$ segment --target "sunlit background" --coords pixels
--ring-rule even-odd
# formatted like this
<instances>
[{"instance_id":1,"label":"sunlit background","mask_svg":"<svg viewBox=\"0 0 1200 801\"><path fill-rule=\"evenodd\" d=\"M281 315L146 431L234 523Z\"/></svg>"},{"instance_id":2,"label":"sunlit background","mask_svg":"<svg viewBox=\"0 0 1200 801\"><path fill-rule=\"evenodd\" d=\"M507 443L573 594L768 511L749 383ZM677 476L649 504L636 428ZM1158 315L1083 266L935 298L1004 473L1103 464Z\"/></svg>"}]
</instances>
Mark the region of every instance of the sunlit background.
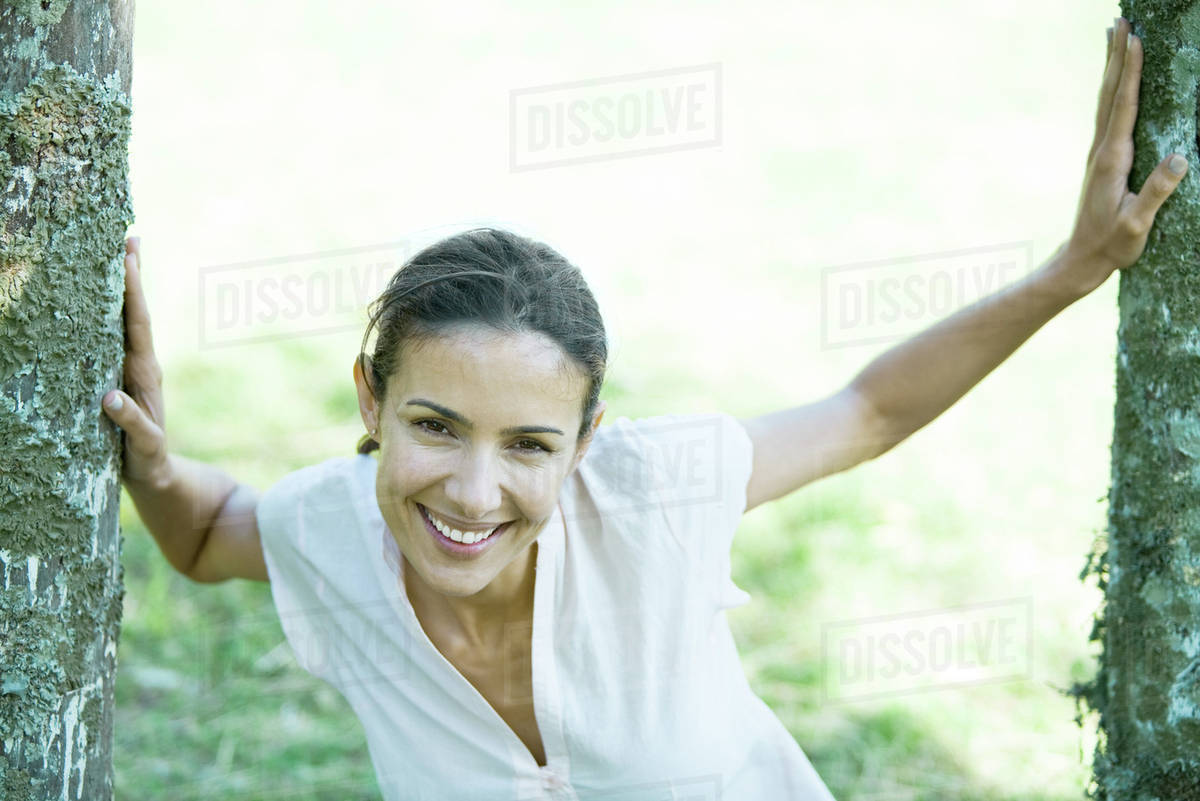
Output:
<instances>
[{"instance_id":1,"label":"sunlit background","mask_svg":"<svg viewBox=\"0 0 1200 801\"><path fill-rule=\"evenodd\" d=\"M214 463L261 490L296 468L350 453L362 432L350 373L362 328L214 347L206 340L200 298L206 268L374 246L492 221L548 241L583 270L599 299L612 338L607 417L719 411L747 417L830 394L894 341L822 347L822 274L827 267L1028 242L1032 271L1069 235L1090 141L1109 25L1118 8L1094 3L844 3L430 4L291 2L138 4L135 32L131 182L156 345L164 365L168 439L175 452ZM748 513L734 543L733 577L755 600L728 613L751 684L786 724L838 799L1081 799L1094 739L1060 689L1090 676L1096 645L1086 642L1100 592L1077 578L1105 518L1117 317L1116 278L1060 315L946 414L887 455ZM119 672L115 756L119 795L146 798L378 798L361 727L341 696L290 662L266 584L196 585L172 572L124 499L126 594ZM512 165L514 90L718 64L719 118L709 145L521 170ZM851 700L826 697L822 639L844 621L1003 602L1029 612L1020 677Z\"/></svg>"}]
</instances>

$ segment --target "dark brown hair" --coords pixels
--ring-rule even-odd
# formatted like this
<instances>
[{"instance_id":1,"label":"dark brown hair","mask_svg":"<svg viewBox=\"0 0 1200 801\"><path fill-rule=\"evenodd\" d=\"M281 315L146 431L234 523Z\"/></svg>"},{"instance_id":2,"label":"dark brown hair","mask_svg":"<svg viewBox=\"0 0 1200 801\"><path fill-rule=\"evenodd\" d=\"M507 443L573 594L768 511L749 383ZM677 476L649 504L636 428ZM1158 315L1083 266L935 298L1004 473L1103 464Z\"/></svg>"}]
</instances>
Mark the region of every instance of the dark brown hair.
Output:
<instances>
[{"instance_id":1,"label":"dark brown hair","mask_svg":"<svg viewBox=\"0 0 1200 801\"><path fill-rule=\"evenodd\" d=\"M397 270L380 296L368 307L369 319L359 358L368 387L379 403L385 398L388 377L395 373L404 346L437 336L456 324L479 323L505 333L538 332L555 341L588 378L588 390L583 401L582 421L577 439L585 438L597 406L607 360L607 338L598 306L579 269L546 244L500 229L481 227L449 236L419 251ZM358 442L358 453L367 454L379 444L367 434ZM375 326L379 331L369 364L364 360L368 337Z\"/></svg>"}]
</instances>

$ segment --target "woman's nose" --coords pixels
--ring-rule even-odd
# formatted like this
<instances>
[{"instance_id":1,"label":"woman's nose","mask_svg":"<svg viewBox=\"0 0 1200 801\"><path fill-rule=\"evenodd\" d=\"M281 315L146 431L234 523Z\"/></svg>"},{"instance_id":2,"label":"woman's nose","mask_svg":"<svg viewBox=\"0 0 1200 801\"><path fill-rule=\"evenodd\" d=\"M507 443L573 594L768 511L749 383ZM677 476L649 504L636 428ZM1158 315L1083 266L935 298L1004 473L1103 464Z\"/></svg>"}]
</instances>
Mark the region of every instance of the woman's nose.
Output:
<instances>
[{"instance_id":1,"label":"woman's nose","mask_svg":"<svg viewBox=\"0 0 1200 801\"><path fill-rule=\"evenodd\" d=\"M447 481L446 492L448 499L458 505L457 513L469 520L487 520L489 514L500 507L502 499L499 483L499 469L491 455L486 453L468 453L456 471Z\"/></svg>"}]
</instances>

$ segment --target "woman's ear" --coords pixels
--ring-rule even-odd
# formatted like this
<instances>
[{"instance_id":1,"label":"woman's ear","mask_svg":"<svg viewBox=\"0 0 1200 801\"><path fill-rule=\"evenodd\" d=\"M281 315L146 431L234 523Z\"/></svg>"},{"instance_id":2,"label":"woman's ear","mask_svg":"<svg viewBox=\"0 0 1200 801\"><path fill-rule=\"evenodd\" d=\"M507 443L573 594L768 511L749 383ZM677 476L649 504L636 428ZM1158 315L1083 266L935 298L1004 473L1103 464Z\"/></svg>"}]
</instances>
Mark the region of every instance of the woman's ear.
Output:
<instances>
[{"instance_id":1,"label":"woman's ear","mask_svg":"<svg viewBox=\"0 0 1200 801\"><path fill-rule=\"evenodd\" d=\"M374 375L373 365L370 356L363 354L355 358L353 366L353 376L356 386L361 416L368 433L377 432L379 421L377 400L369 387L367 375ZM372 436L378 441L378 433ZM364 375L364 366L368 373Z\"/></svg>"},{"instance_id":2,"label":"woman's ear","mask_svg":"<svg viewBox=\"0 0 1200 801\"><path fill-rule=\"evenodd\" d=\"M582 460L591 443L598 428L606 408L606 401L599 401L597 407L589 432L579 444L570 469L568 475L574 472L578 465Z\"/></svg>"}]
</instances>

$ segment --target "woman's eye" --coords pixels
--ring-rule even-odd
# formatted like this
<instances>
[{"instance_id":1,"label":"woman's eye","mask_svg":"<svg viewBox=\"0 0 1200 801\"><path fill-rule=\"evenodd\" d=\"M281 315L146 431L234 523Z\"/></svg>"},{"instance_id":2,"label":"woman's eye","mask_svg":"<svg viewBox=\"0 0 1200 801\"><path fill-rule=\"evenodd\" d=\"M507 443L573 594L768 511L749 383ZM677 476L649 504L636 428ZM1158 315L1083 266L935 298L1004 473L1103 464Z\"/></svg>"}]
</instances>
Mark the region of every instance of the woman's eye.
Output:
<instances>
[{"instance_id":1,"label":"woman's eye","mask_svg":"<svg viewBox=\"0 0 1200 801\"><path fill-rule=\"evenodd\" d=\"M427 419L423 419L413 422L419 429L427 433L432 434L441 435L450 433L446 426L439 421ZM536 440L528 439L523 439L516 442L516 446L520 451L531 453L539 452L552 453L552 450Z\"/></svg>"},{"instance_id":2,"label":"woman's eye","mask_svg":"<svg viewBox=\"0 0 1200 801\"><path fill-rule=\"evenodd\" d=\"M416 425L431 433L448 433L444 425L438 421L430 420L421 420L416 422Z\"/></svg>"}]
</instances>

